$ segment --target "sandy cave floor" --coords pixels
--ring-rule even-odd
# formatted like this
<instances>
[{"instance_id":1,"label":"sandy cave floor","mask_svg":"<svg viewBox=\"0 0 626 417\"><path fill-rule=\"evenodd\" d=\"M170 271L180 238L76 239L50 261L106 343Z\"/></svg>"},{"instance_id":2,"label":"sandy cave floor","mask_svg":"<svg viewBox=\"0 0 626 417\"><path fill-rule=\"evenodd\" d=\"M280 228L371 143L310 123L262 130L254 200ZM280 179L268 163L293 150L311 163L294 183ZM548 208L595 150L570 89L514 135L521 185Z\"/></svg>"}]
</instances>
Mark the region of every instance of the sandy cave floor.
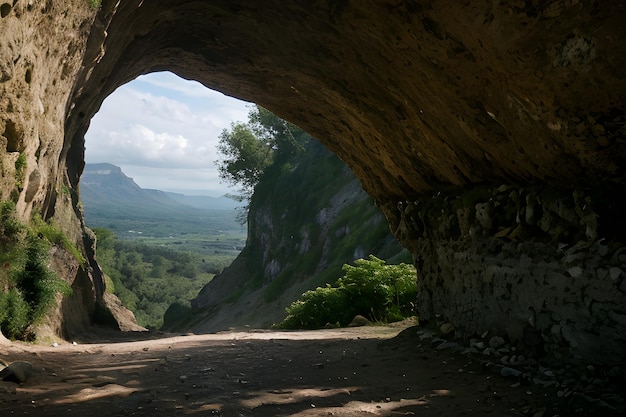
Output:
<instances>
[{"instance_id":1,"label":"sandy cave floor","mask_svg":"<svg viewBox=\"0 0 626 417\"><path fill-rule=\"evenodd\" d=\"M96 341L73 344L64 342L55 347L20 344L0 345L0 358L10 361L23 360L31 362L35 370L33 377L22 385L0 381L0 415L57 416L174 416L178 415L217 416L394 416L398 415L435 416L552 416L558 405L552 405L552 394L538 390L535 386L520 385L484 369L479 363L450 350L435 350L417 337L417 328L400 325L290 332L261 331L231 332L201 335L179 335L153 339L144 334L100 334L89 337Z\"/></svg>"}]
</instances>

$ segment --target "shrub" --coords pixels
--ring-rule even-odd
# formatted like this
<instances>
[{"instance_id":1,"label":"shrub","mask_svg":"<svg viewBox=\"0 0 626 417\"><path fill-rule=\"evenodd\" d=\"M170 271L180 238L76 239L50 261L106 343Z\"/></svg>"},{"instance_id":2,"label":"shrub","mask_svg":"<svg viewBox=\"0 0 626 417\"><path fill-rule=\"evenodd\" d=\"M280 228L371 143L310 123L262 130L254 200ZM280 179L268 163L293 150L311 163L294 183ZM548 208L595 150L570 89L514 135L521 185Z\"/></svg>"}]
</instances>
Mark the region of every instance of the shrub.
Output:
<instances>
[{"instance_id":1,"label":"shrub","mask_svg":"<svg viewBox=\"0 0 626 417\"><path fill-rule=\"evenodd\" d=\"M0 204L0 243L9 244L15 244L15 242L19 240L21 232L26 228L17 220L15 203L12 201L7 201Z\"/></svg>"},{"instance_id":2,"label":"shrub","mask_svg":"<svg viewBox=\"0 0 626 417\"><path fill-rule=\"evenodd\" d=\"M346 291L350 302L357 314L369 317L373 320L388 320L393 309L396 319L400 312L405 316L410 315L413 303L417 297L416 278L416 271L414 267L408 264L388 265L382 260L370 255L370 260L360 259L355 261L355 266L344 265L344 277L338 280L338 285Z\"/></svg>"},{"instance_id":3,"label":"shrub","mask_svg":"<svg viewBox=\"0 0 626 417\"><path fill-rule=\"evenodd\" d=\"M344 324L348 323L354 316L345 293L342 289L332 287L329 284L325 287L319 287L314 290L310 290L302 294L301 298L290 305L286 310L287 316L277 327L289 329L314 329L323 327L327 324L333 324L337 323Z\"/></svg>"},{"instance_id":4,"label":"shrub","mask_svg":"<svg viewBox=\"0 0 626 417\"><path fill-rule=\"evenodd\" d=\"M23 186L24 176L26 171L27 165L26 153L21 153L18 157L15 162L15 177L17 186L20 188Z\"/></svg>"},{"instance_id":5,"label":"shrub","mask_svg":"<svg viewBox=\"0 0 626 417\"><path fill-rule=\"evenodd\" d=\"M388 265L382 260L370 255L369 260L361 259L355 261L355 266L343 265L344 276L338 280L335 288L329 285L305 292L299 299L286 308L287 317L274 327L290 329L302 328L311 329L324 327L327 323L347 325L357 313L376 321L397 321L411 315L417 294L415 268L409 264Z\"/></svg>"},{"instance_id":6,"label":"shrub","mask_svg":"<svg viewBox=\"0 0 626 417\"><path fill-rule=\"evenodd\" d=\"M43 318L48 311L55 305L57 292L67 296L71 293L71 289L70 285L48 269L47 264L49 244L37 236L30 234L27 239L26 254L26 261L23 269L16 274L16 282L17 286L21 291L25 300L30 307L30 318L32 322L36 322Z\"/></svg>"},{"instance_id":7,"label":"shrub","mask_svg":"<svg viewBox=\"0 0 626 417\"><path fill-rule=\"evenodd\" d=\"M59 231L39 218L34 218L32 227L27 227L17 220L15 205L12 201L0 203L0 259L3 268L0 275L0 284L9 290L0 294L0 327L6 336L13 339L24 338L28 326L44 318L47 312L56 304L57 294L70 295L71 287L47 267L51 242L65 247L70 241Z\"/></svg>"},{"instance_id":8,"label":"shrub","mask_svg":"<svg viewBox=\"0 0 626 417\"><path fill-rule=\"evenodd\" d=\"M0 293L0 327L4 335L11 339L21 338L24 334L30 322L29 318L30 310L29 306L18 289L14 288L5 293Z\"/></svg>"}]
</instances>

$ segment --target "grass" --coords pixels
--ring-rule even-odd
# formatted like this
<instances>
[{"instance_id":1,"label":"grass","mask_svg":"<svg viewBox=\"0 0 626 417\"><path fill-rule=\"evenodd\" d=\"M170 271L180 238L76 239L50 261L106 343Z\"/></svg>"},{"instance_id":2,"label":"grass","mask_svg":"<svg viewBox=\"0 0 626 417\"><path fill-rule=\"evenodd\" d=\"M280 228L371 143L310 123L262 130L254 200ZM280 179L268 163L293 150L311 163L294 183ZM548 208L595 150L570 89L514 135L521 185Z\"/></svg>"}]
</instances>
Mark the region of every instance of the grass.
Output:
<instances>
[{"instance_id":1,"label":"grass","mask_svg":"<svg viewBox=\"0 0 626 417\"><path fill-rule=\"evenodd\" d=\"M35 232L45 237L50 243L55 244L61 247L71 254L80 263L81 267L86 265L86 260L83 255L78 249L57 226L52 223L46 222L38 215L34 215L32 221Z\"/></svg>"},{"instance_id":2,"label":"grass","mask_svg":"<svg viewBox=\"0 0 626 417\"><path fill-rule=\"evenodd\" d=\"M20 154L15 162L15 178L17 187L20 188L23 186L25 171L26 173L27 164L26 153L20 153Z\"/></svg>"}]
</instances>

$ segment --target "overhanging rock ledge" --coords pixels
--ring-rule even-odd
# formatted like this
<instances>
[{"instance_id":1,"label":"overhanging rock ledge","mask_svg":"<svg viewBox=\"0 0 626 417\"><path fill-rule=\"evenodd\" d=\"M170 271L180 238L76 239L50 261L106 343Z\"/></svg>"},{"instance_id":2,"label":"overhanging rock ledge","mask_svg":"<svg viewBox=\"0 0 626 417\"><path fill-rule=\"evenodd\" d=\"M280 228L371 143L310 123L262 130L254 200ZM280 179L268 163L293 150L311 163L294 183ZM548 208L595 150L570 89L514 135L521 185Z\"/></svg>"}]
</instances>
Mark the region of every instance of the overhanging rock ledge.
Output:
<instances>
[{"instance_id":1,"label":"overhanging rock ledge","mask_svg":"<svg viewBox=\"0 0 626 417\"><path fill-rule=\"evenodd\" d=\"M34 209L64 225L67 235L81 245L88 244L79 203L78 184L83 165L85 131L103 99L117 87L147 72L169 70L236 97L260 104L310 132L338 155L353 171L384 212L398 238L413 251L419 271L421 319L452 321L466 335L487 330L501 334L541 354L611 363L624 362L626 331L626 263L624 207L626 139L624 123L626 41L623 32L626 8L621 2L556 1L551 3L508 1L364 1L328 0L312 2L253 1L105 0L96 11L83 0L14 1L0 4L0 128L2 150L1 199L13 198L25 219ZM102 276L92 255L90 267L77 271L83 294L91 285L93 295L72 302L93 304L85 310L92 313L103 298ZM15 180L14 163L21 152L28 157L24 182Z\"/></svg>"}]
</instances>

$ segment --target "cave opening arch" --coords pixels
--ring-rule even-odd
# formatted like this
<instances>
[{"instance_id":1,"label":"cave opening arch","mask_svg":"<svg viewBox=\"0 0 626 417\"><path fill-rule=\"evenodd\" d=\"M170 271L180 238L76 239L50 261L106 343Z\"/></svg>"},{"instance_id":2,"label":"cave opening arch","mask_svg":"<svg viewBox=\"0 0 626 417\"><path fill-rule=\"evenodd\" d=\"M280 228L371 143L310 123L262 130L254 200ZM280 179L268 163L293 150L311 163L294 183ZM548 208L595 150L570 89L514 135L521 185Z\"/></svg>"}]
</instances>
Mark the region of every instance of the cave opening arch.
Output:
<instances>
[{"instance_id":1,"label":"cave opening arch","mask_svg":"<svg viewBox=\"0 0 626 417\"><path fill-rule=\"evenodd\" d=\"M440 278L425 287L430 316L444 309L444 315L466 324L503 313L500 320L519 323L512 332L520 336L527 325L538 326L545 336L584 356L603 359L588 341L599 316L609 321L608 330L624 325L603 313L585 316L584 307L567 310L561 296L542 307L529 298L508 300L491 313L480 312L486 266L478 262L490 253L477 253L475 296L462 296L461 269L437 270L443 258L452 266L457 258L444 258L432 244L420 241L426 221L407 222L412 206L423 195L436 196L440 190L451 201L471 187L468 207L453 207L447 221L458 226L454 237L469 237L473 222L478 221L476 204L489 203L478 199L488 187L555 187L555 200L571 203L574 214L579 195L571 189L598 189L601 199L624 189L622 131L612 123L623 123L625 81L617 69L624 66L623 39L611 36L621 25L625 12L609 4L569 4L561 10L496 7L489 1L460 5L451 10L445 2L407 2L391 5L381 2L325 2L181 1L104 1L92 29L82 71L78 74L66 113L66 139L60 161L67 164L69 180L75 186L82 169L84 132L89 121L105 96L122 83L147 72L167 70L232 96L257 103L311 133L338 155L359 177L366 191L380 204L394 231L412 251L432 258L424 267ZM551 336L553 306L558 305L565 330ZM451 285L446 291L459 296L432 298L439 282ZM579 235L594 241L593 227L570 235L573 248ZM536 281L560 289L561 277L548 284L536 274L520 283ZM610 289L597 288L598 293L623 294L614 282ZM536 200L538 189L523 194L527 205ZM582 204L580 214L590 226L594 215L584 212ZM610 259L598 260L603 266L621 268ZM582 287L568 286L583 300ZM548 248L554 256L561 256L556 247ZM567 323L587 323L577 327Z\"/></svg>"}]
</instances>

